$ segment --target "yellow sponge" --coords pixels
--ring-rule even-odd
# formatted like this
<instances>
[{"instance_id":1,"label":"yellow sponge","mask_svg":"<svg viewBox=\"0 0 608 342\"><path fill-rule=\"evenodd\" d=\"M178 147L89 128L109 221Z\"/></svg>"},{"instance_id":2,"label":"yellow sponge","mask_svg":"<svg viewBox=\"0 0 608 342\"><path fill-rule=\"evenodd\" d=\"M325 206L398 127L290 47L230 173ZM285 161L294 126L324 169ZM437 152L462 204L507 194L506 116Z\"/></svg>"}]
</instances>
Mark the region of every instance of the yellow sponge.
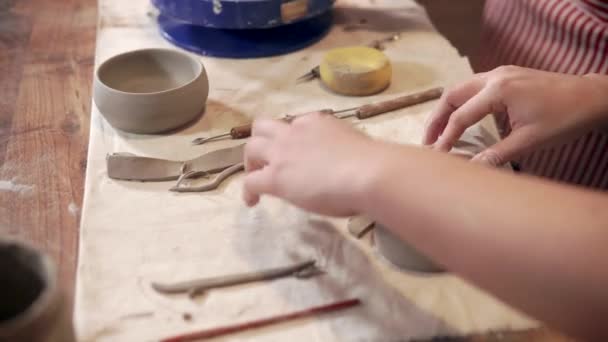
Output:
<instances>
[{"instance_id":1,"label":"yellow sponge","mask_svg":"<svg viewBox=\"0 0 608 342\"><path fill-rule=\"evenodd\" d=\"M320 66L320 77L323 83L331 90L337 93L345 95L358 96L371 95L382 91L390 84L392 73L391 65L386 55L376 49L360 46L340 48L331 50L325 55Z\"/></svg>"}]
</instances>

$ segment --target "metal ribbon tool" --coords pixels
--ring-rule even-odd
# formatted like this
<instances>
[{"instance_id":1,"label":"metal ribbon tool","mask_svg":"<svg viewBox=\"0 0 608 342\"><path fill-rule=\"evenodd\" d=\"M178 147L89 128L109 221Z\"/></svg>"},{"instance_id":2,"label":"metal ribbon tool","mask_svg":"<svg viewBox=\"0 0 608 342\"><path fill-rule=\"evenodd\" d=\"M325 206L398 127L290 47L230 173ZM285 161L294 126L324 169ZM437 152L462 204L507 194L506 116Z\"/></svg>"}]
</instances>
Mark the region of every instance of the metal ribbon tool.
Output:
<instances>
[{"instance_id":1,"label":"metal ribbon tool","mask_svg":"<svg viewBox=\"0 0 608 342\"><path fill-rule=\"evenodd\" d=\"M175 185L169 191L185 193L188 192L202 192L211 191L215 189L226 179L232 175L244 170L244 163L239 163L234 165L227 168L216 175L214 179L202 185L198 186L183 186L183 182L188 179L196 178L210 174L205 171L189 171L182 174L178 179Z\"/></svg>"},{"instance_id":2,"label":"metal ribbon tool","mask_svg":"<svg viewBox=\"0 0 608 342\"><path fill-rule=\"evenodd\" d=\"M268 269L264 270L238 274L208 278L198 279L171 284L153 283L151 285L154 290L164 294L171 294L188 293L190 297L197 296L208 290L262 281L267 281L291 276L302 279L306 279L322 273L322 272L315 264L315 260L308 260L293 265Z\"/></svg>"}]
</instances>

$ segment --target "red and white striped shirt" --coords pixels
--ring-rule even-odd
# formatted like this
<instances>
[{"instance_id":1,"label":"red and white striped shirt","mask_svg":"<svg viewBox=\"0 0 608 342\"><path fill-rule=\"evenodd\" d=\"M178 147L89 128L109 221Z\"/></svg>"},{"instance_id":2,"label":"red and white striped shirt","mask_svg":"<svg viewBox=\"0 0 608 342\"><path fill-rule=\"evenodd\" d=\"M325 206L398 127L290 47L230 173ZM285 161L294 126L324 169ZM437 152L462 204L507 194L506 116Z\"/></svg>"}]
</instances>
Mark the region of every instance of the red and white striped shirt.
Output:
<instances>
[{"instance_id":1,"label":"red and white striped shirt","mask_svg":"<svg viewBox=\"0 0 608 342\"><path fill-rule=\"evenodd\" d=\"M589 73L608 74L608 0L487 0L484 11L482 41L482 54L476 67L477 71L487 71L501 65L515 65L556 72L581 75ZM572 142L555 148L540 150L522 158L519 162L522 171L565 182L604 189L608 189L608 134L594 131Z\"/></svg>"}]
</instances>

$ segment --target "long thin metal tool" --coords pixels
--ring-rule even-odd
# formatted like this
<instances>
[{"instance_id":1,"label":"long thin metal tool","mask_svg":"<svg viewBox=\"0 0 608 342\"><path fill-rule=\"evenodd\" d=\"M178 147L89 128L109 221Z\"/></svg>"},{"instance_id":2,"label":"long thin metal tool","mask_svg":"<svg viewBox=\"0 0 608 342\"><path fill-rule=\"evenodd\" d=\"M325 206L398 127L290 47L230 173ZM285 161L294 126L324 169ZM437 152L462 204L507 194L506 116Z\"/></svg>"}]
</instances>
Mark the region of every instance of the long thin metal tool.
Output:
<instances>
[{"instance_id":1,"label":"long thin metal tool","mask_svg":"<svg viewBox=\"0 0 608 342\"><path fill-rule=\"evenodd\" d=\"M443 87L438 87L416 93L402 96L393 99L356 107L339 110L325 109L318 112L330 115L334 115L340 119L355 117L360 120L367 119L381 114L423 103L429 101L437 99L443 94ZM198 138L191 141L195 145L199 145L211 141L223 138L242 139L249 137L251 133L252 124L248 124L240 126L234 127L229 132L214 136ZM303 114L286 116L282 120L290 121L299 116L309 114L308 112ZM335 114L349 113L341 116Z\"/></svg>"},{"instance_id":2,"label":"long thin metal tool","mask_svg":"<svg viewBox=\"0 0 608 342\"><path fill-rule=\"evenodd\" d=\"M315 265L315 260L309 260L292 265L239 274L191 280L172 284L152 283L152 288L161 293L168 294L188 293L192 297L200 294L205 291L213 289L262 281L266 281L293 276L299 278L307 278L318 274L321 272Z\"/></svg>"},{"instance_id":3,"label":"long thin metal tool","mask_svg":"<svg viewBox=\"0 0 608 342\"><path fill-rule=\"evenodd\" d=\"M221 139L223 138L240 139L246 138L250 136L251 132L252 124L245 124L247 125L236 126L232 128L229 132L209 137L202 137L194 139L192 142L193 145L200 145L210 141Z\"/></svg>"},{"instance_id":4,"label":"long thin metal tool","mask_svg":"<svg viewBox=\"0 0 608 342\"><path fill-rule=\"evenodd\" d=\"M160 342L186 342L214 338L231 334L247 331L285 322L316 315L339 311L358 306L362 304L361 300L356 298L347 300L309 308L302 310L255 320L247 322L240 323L183 334L161 339Z\"/></svg>"},{"instance_id":5,"label":"long thin metal tool","mask_svg":"<svg viewBox=\"0 0 608 342\"><path fill-rule=\"evenodd\" d=\"M212 141L224 138L239 139L248 138L251 134L252 124L246 124L231 128L229 132L209 137L203 137L194 139L192 142L193 145L200 145L210 141ZM356 108L351 108L343 110L338 111L334 111L331 109L323 109L317 112L330 115L347 112L352 110ZM287 115L283 116L282 120L289 122L298 117L299 116L309 114L313 112L304 113L295 115Z\"/></svg>"},{"instance_id":6,"label":"long thin metal tool","mask_svg":"<svg viewBox=\"0 0 608 342\"><path fill-rule=\"evenodd\" d=\"M315 79L320 77L320 66L317 65L308 72L304 74L296 79L296 83L302 83L314 80Z\"/></svg>"}]
</instances>

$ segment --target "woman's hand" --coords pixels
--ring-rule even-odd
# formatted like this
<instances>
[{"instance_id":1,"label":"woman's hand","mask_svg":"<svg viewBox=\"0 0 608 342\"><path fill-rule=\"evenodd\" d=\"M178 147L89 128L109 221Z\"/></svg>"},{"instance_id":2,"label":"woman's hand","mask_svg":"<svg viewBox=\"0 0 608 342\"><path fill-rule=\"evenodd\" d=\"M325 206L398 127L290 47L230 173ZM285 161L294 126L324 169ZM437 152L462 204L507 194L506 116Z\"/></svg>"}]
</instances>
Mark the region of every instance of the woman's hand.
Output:
<instances>
[{"instance_id":1,"label":"woman's hand","mask_svg":"<svg viewBox=\"0 0 608 342\"><path fill-rule=\"evenodd\" d=\"M296 119L290 124L283 121L263 119L254 122L252 136L247 144L245 151L246 174L244 184L244 199L249 206L255 205L263 193L282 198L304 209L331 216L346 216L355 214L359 210L358 201L365 185L366 175L370 168L370 163L377 159L374 150L375 142L346 124L328 115L314 113Z\"/></svg>"},{"instance_id":2,"label":"woman's hand","mask_svg":"<svg viewBox=\"0 0 608 342\"><path fill-rule=\"evenodd\" d=\"M608 114L608 79L604 76L588 76L584 77L552 73L517 67L508 66L475 76L470 80L446 92L440 101L439 105L429 118L422 143L428 145L433 144L433 148L440 151L449 151L465 130L491 113L507 116L511 129L510 134L503 140L475 156L474 160L497 166L510 161L532 150L551 144L565 141L594 128L599 124L604 125Z\"/></svg>"}]
</instances>

